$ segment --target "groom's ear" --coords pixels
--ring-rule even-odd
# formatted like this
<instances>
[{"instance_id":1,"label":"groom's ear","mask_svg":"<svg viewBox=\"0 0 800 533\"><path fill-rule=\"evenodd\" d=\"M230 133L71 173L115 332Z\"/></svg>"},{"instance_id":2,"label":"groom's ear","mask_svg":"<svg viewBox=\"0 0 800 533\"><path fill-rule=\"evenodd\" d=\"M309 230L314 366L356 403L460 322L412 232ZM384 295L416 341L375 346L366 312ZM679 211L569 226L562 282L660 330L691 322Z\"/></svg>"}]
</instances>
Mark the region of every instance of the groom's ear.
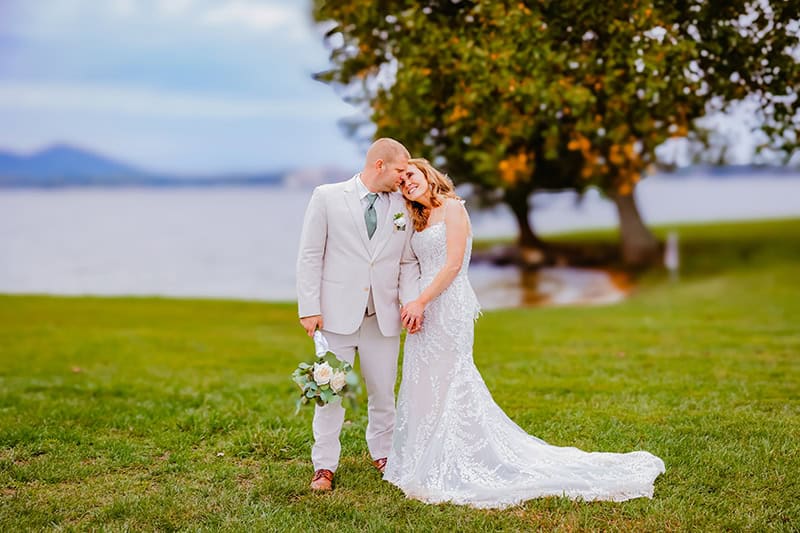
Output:
<instances>
[{"instance_id":1,"label":"groom's ear","mask_svg":"<svg viewBox=\"0 0 800 533\"><path fill-rule=\"evenodd\" d=\"M382 169L384 165L384 160L382 159L376 159L375 164L374 162L375 169L379 171L382 170Z\"/></svg>"}]
</instances>

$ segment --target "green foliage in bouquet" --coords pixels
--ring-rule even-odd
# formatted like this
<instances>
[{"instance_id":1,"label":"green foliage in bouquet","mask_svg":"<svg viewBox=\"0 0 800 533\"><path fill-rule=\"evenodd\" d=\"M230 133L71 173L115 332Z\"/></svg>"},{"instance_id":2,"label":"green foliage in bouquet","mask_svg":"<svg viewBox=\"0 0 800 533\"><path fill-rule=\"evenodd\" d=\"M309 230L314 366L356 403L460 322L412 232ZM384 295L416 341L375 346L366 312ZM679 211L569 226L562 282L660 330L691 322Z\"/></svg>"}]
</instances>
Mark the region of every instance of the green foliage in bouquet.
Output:
<instances>
[{"instance_id":1,"label":"green foliage in bouquet","mask_svg":"<svg viewBox=\"0 0 800 533\"><path fill-rule=\"evenodd\" d=\"M339 360L332 352L328 351L313 363L301 362L292 374L292 380L297 384L301 391L296 403L296 415L302 406L313 402L321 407L330 403L341 402L344 407L353 409L357 407L357 398L360 392L360 381L357 374L349 363Z\"/></svg>"}]
</instances>

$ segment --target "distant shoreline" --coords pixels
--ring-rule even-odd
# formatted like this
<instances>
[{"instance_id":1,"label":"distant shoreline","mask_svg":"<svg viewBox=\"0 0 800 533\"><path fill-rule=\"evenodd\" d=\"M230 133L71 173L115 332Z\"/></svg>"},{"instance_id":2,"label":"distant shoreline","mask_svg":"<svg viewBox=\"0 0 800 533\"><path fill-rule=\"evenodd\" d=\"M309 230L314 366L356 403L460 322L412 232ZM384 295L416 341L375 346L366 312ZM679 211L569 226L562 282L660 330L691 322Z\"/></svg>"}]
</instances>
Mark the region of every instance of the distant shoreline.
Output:
<instances>
[{"instance_id":1,"label":"distant shoreline","mask_svg":"<svg viewBox=\"0 0 800 533\"><path fill-rule=\"evenodd\" d=\"M93 179L40 180L8 178L0 177L0 190L41 189L127 189L134 188L138 189L239 188L269 188L299 190L305 189L309 190L322 183L294 184L287 184L282 176L277 176L234 178L173 178L142 180L138 179L109 181ZM707 171L703 169L692 169L673 172L660 172L648 177L655 178L682 180L690 180L698 178L711 179L723 181L762 176L789 180L800 179L800 169L781 167L748 167L750 171L738 170L732 172L718 171Z\"/></svg>"},{"instance_id":2,"label":"distant shoreline","mask_svg":"<svg viewBox=\"0 0 800 533\"><path fill-rule=\"evenodd\" d=\"M116 181L112 182L98 181L39 182L3 182L0 177L0 190L7 189L51 189L90 188L114 189L137 188L167 189L172 188L178 189L187 188L214 188L237 187L265 187L284 188L285 186L281 179L233 179L225 178L205 180L205 179L135 181Z\"/></svg>"}]
</instances>

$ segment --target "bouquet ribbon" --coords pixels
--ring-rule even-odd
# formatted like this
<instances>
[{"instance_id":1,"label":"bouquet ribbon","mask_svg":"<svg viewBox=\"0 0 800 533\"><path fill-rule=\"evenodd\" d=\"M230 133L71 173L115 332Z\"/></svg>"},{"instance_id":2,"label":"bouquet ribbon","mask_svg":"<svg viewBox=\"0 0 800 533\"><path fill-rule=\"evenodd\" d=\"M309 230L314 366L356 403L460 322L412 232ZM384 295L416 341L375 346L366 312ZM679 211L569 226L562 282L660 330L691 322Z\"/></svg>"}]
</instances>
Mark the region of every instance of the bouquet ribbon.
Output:
<instances>
[{"instance_id":1,"label":"bouquet ribbon","mask_svg":"<svg viewBox=\"0 0 800 533\"><path fill-rule=\"evenodd\" d=\"M314 332L313 338L315 346L315 351L317 358L323 357L329 350L329 345L327 340L319 329Z\"/></svg>"}]
</instances>

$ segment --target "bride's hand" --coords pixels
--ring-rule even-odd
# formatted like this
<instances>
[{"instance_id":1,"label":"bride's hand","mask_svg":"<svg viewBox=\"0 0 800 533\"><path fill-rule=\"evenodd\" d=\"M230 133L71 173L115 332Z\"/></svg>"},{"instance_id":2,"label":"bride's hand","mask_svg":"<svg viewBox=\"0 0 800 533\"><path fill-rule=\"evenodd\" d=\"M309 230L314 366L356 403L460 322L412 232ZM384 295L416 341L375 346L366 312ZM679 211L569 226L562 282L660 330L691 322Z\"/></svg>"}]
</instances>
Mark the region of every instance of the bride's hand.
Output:
<instances>
[{"instance_id":1,"label":"bride's hand","mask_svg":"<svg viewBox=\"0 0 800 533\"><path fill-rule=\"evenodd\" d=\"M404 327L412 334L418 332L422 325L424 311L426 306L418 300L414 300L403 307L401 311L401 317Z\"/></svg>"}]
</instances>

